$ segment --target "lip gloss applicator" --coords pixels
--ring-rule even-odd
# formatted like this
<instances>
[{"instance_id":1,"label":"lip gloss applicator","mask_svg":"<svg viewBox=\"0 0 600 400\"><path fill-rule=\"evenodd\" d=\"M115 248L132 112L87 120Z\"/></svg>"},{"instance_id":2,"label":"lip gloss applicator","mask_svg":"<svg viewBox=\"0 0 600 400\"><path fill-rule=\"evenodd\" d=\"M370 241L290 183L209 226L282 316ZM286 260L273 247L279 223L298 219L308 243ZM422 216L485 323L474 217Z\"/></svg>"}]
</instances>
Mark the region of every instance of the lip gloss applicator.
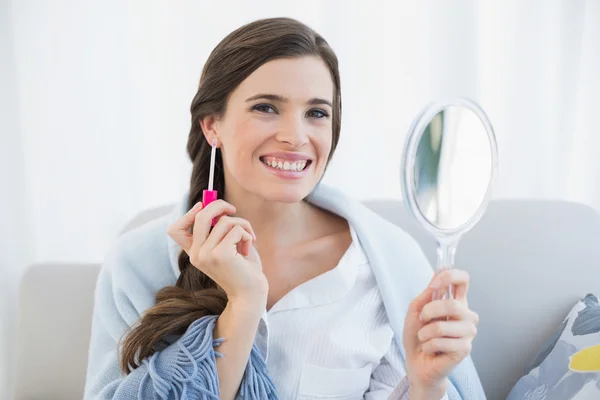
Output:
<instances>
[{"instance_id":1,"label":"lip gloss applicator","mask_svg":"<svg viewBox=\"0 0 600 400\"><path fill-rule=\"evenodd\" d=\"M209 182L207 190L203 190L202 205L203 208L218 198L218 192L215 190L213 190L214 186L214 169L215 165L216 151L217 139L213 137L212 141L211 158L210 163ZM214 226L216 222L214 218L210 226Z\"/></svg>"}]
</instances>

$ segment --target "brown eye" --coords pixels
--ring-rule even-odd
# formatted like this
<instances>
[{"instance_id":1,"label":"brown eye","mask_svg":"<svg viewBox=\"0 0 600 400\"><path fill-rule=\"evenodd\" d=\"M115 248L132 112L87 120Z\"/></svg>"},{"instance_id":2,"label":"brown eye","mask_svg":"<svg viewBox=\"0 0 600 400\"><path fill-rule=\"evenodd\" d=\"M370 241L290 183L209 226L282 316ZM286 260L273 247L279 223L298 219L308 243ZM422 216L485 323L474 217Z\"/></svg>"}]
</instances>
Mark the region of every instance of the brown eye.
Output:
<instances>
[{"instance_id":1,"label":"brown eye","mask_svg":"<svg viewBox=\"0 0 600 400\"><path fill-rule=\"evenodd\" d=\"M252 109L263 113L276 113L276 111L274 107L268 104L259 104L255 106Z\"/></svg>"},{"instance_id":2,"label":"brown eye","mask_svg":"<svg viewBox=\"0 0 600 400\"><path fill-rule=\"evenodd\" d=\"M309 111L308 110L307 116L310 118L315 118L317 119L326 118L330 115L327 112L321 109L313 109Z\"/></svg>"}]
</instances>

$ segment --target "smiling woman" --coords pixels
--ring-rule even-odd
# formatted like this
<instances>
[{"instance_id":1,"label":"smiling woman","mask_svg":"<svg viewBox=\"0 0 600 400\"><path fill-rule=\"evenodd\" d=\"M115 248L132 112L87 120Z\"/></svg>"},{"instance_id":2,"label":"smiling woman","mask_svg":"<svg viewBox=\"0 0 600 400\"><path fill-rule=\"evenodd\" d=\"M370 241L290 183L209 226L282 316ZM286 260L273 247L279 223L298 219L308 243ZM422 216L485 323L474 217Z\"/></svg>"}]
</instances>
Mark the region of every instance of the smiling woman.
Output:
<instances>
[{"instance_id":1,"label":"smiling woman","mask_svg":"<svg viewBox=\"0 0 600 400\"><path fill-rule=\"evenodd\" d=\"M339 121L335 121L338 127L332 136L333 118L339 118L339 109L334 111L334 96L339 97L339 85L334 85L332 77L338 73L330 70L327 63L318 55L305 54L290 58L277 58L263 64L248 76L230 94L224 115L208 115L200 120L204 136L218 138L223 160L225 187L228 191L226 198L233 204L238 204L239 195L249 202L249 196L276 202L297 202L302 200L315 186L323 174L339 133Z\"/></svg>"},{"instance_id":2,"label":"smiling woman","mask_svg":"<svg viewBox=\"0 0 600 400\"><path fill-rule=\"evenodd\" d=\"M337 58L325 40L306 25L286 17L255 21L232 32L214 49L206 63L191 108L191 126L187 148L193 167L189 191L170 216L153 221L123 236L108 256L98 280L85 397L89 399L237 399L390 399L481 399L484 394L469 356L478 316L467 307L468 275L458 269L441 275L429 285L433 272L415 241L397 227L380 219L360 203L319 183L339 141L341 108L340 82ZM222 198L203 206L202 194L208 185L212 143L216 143L214 188ZM461 301L431 301L435 285L455 285Z\"/></svg>"}]
</instances>

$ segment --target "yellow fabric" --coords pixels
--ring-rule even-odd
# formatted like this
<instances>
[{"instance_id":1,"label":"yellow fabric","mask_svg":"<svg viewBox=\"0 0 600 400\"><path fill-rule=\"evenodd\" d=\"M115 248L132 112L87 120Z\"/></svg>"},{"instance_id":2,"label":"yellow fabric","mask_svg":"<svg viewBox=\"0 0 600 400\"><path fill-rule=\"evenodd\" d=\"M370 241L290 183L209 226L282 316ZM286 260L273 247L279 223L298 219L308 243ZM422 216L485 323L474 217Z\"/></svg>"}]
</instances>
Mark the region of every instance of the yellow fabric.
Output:
<instances>
[{"instance_id":1,"label":"yellow fabric","mask_svg":"<svg viewBox=\"0 0 600 400\"><path fill-rule=\"evenodd\" d=\"M585 348L576 353L570 358L570 362L569 367L572 371L577 372L600 372L600 345L596 345L589 347Z\"/></svg>"}]
</instances>

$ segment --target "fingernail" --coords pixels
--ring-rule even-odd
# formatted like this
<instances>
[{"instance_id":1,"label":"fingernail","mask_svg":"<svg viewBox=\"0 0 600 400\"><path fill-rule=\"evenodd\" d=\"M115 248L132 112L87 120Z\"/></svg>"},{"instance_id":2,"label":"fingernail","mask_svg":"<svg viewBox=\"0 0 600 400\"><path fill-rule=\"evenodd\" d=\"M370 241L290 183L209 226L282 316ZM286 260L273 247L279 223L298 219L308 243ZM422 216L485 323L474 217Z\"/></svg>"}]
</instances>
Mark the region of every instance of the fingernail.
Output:
<instances>
[{"instance_id":1,"label":"fingernail","mask_svg":"<svg viewBox=\"0 0 600 400\"><path fill-rule=\"evenodd\" d=\"M434 289L439 289L441 287L440 283L441 282L437 279L433 281L430 285L431 288Z\"/></svg>"}]
</instances>

